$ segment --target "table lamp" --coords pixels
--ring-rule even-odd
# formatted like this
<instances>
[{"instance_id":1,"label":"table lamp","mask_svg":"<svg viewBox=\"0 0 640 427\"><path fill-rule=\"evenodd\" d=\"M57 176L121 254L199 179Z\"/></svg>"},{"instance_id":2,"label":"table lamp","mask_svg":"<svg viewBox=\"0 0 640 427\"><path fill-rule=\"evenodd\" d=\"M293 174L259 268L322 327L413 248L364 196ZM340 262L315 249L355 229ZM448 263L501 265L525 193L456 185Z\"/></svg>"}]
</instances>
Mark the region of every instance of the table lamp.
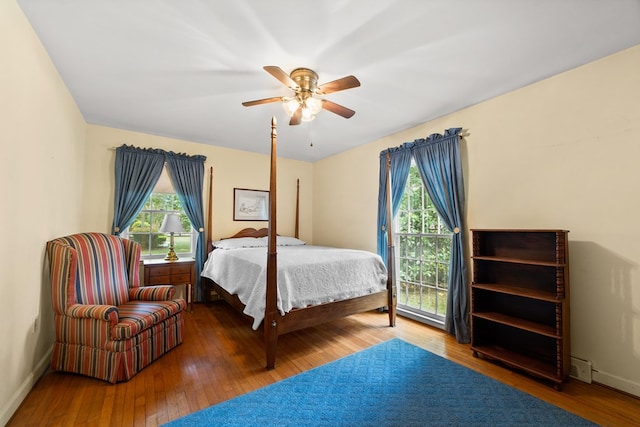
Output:
<instances>
[{"instance_id":1,"label":"table lamp","mask_svg":"<svg viewBox=\"0 0 640 427\"><path fill-rule=\"evenodd\" d=\"M170 242L169 251L167 255L164 259L168 261L175 261L179 259L174 250L174 233L179 233L183 232L183 229L179 214L167 214L164 218L159 230L160 233L166 233L170 234Z\"/></svg>"}]
</instances>

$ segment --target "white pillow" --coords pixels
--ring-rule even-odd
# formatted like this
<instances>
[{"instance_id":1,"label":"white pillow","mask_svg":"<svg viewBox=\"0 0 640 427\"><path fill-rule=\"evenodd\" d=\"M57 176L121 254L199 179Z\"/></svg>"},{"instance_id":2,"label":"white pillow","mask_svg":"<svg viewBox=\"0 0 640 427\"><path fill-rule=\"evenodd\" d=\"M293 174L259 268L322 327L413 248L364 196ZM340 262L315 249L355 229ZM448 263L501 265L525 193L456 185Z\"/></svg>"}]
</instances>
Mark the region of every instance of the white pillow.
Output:
<instances>
[{"instance_id":1,"label":"white pillow","mask_svg":"<svg viewBox=\"0 0 640 427\"><path fill-rule=\"evenodd\" d=\"M299 239L293 237L283 236L277 236L277 241L276 245L279 246L293 246L304 245L307 244L303 241ZM268 239L267 237L262 237L265 246L267 245Z\"/></svg>"},{"instance_id":2,"label":"white pillow","mask_svg":"<svg viewBox=\"0 0 640 427\"><path fill-rule=\"evenodd\" d=\"M214 247L218 249L226 249L224 250L233 249L243 248L262 247L266 247L266 241L262 240L262 238L244 237L242 238L234 238L219 240L214 243Z\"/></svg>"}]
</instances>

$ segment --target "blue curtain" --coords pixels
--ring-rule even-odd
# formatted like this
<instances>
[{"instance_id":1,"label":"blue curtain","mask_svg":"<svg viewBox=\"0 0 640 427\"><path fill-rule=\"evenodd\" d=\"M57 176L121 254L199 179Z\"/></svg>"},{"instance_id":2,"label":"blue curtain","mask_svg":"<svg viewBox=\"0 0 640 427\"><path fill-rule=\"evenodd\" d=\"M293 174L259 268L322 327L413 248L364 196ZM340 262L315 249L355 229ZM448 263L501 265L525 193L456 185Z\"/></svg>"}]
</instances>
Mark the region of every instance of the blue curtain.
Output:
<instances>
[{"instance_id":1,"label":"blue curtain","mask_svg":"<svg viewBox=\"0 0 640 427\"><path fill-rule=\"evenodd\" d=\"M200 284L200 275L205 258L204 229L204 222L203 199L202 195L204 175L204 166L205 156L188 156L183 154L167 153L166 158L169 175L177 195L194 229L198 231L197 241L195 255L195 270L194 301L202 301L203 291Z\"/></svg>"},{"instance_id":2,"label":"blue curtain","mask_svg":"<svg viewBox=\"0 0 640 427\"><path fill-rule=\"evenodd\" d=\"M378 202L378 216L377 249L379 254L387 266L388 261L387 236L388 224L398 212L408 177L411 164L411 157L410 144L405 144L402 146L385 150L380 153L379 191ZM391 203L392 213L392 219L387 218L388 214L387 209L387 196L386 185L387 181L386 164L386 158L388 152L390 157L391 193L392 199Z\"/></svg>"},{"instance_id":3,"label":"blue curtain","mask_svg":"<svg viewBox=\"0 0 640 427\"><path fill-rule=\"evenodd\" d=\"M469 306L467 284L467 265L464 255L464 231L463 220L465 200L464 186L460 156L460 147L458 134L462 128L453 128L445 131L444 135L434 134L425 139L414 141L411 151L423 183L438 213L447 227L453 232L449 277L449 288L445 321L445 329L456 336L457 341L461 343L470 343Z\"/></svg>"},{"instance_id":4,"label":"blue curtain","mask_svg":"<svg viewBox=\"0 0 640 427\"><path fill-rule=\"evenodd\" d=\"M134 219L142 209L160 176L165 162L165 151L153 149L141 149L124 145L116 149L115 172L115 187L114 216L112 228L112 234L119 235L121 231L130 226Z\"/></svg>"}]
</instances>

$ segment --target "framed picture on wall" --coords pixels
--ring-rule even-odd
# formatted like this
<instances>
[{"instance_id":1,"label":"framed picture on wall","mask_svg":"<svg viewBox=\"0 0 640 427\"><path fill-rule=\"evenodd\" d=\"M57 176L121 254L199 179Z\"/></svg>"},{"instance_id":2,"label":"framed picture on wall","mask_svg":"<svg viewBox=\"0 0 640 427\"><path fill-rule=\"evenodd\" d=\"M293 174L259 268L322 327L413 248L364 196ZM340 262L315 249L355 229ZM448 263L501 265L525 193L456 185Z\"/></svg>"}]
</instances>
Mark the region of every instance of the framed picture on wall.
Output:
<instances>
[{"instance_id":1,"label":"framed picture on wall","mask_svg":"<svg viewBox=\"0 0 640 427\"><path fill-rule=\"evenodd\" d=\"M268 217L269 191L234 188L234 221L267 221Z\"/></svg>"}]
</instances>

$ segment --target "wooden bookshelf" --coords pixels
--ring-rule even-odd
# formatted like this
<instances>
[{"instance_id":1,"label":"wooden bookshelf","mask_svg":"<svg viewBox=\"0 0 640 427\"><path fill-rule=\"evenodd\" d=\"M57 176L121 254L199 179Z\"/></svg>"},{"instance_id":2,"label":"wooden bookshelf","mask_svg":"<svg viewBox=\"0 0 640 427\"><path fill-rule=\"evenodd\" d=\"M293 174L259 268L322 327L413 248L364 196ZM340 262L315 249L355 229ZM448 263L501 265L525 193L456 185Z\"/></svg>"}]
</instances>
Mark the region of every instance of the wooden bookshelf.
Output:
<instances>
[{"instance_id":1,"label":"wooden bookshelf","mask_svg":"<svg viewBox=\"0 0 640 427\"><path fill-rule=\"evenodd\" d=\"M487 230L473 229L473 281L471 287L472 308L471 313L472 350L474 356L483 356L550 381L558 391L570 372L570 349L568 243L566 230Z\"/></svg>"}]
</instances>

